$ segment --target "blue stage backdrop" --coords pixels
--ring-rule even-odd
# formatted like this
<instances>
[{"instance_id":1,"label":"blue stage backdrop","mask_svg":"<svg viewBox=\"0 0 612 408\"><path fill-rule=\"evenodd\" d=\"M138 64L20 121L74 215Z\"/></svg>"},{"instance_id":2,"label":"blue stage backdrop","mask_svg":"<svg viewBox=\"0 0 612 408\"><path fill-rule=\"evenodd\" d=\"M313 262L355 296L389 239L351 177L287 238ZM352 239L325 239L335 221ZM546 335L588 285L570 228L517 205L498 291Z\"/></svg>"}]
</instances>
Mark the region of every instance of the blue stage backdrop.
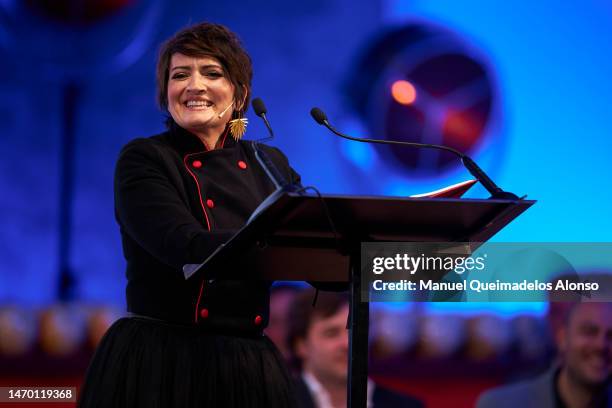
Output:
<instances>
[{"instance_id":1,"label":"blue stage backdrop","mask_svg":"<svg viewBox=\"0 0 612 408\"><path fill-rule=\"evenodd\" d=\"M612 197L608 179L611 158L610 123L612 116L612 57L606 44L612 36L612 5L602 0L583 3L554 1L518 2L394 0L353 2L348 0L296 2L216 2L122 1L75 19L68 11L50 7L41 1L20 2L0 1L0 123L1 169L0 302L42 306L57 300L61 261L75 279L65 285L69 297L91 303L123 303L124 269L118 230L114 221L112 183L114 164L121 146L133 138L163 131L163 116L155 105L155 61L159 43L184 25L204 20L227 24L241 36L254 61L254 95L266 100L270 120L278 136L274 143L285 151L307 185L317 186L322 192L350 194L405 195L432 190L470 177L454 160L421 152L398 152L345 143L314 123L309 114L310 107L320 106L340 129L360 135L446 142L467 149L502 187L539 202L494 239L501 241L611 241L612 219L607 213ZM266 134L261 123L250 111L248 139ZM396 98L414 98L399 105L391 95L391 86L400 80ZM470 197L487 197L485 190L474 188Z\"/></svg>"}]
</instances>

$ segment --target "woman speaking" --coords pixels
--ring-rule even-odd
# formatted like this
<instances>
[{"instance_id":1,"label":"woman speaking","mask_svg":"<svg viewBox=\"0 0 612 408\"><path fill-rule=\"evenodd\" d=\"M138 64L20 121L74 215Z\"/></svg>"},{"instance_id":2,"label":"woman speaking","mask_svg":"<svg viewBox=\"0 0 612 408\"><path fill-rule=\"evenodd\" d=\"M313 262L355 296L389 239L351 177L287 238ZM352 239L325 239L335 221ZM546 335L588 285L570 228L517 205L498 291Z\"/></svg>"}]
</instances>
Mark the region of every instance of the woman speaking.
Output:
<instances>
[{"instance_id":1,"label":"woman speaking","mask_svg":"<svg viewBox=\"0 0 612 408\"><path fill-rule=\"evenodd\" d=\"M255 158L250 143L241 140L246 124L245 114L251 91L252 66L250 58L234 33L220 24L201 23L180 31L162 46L157 66L158 103L168 114L166 132L147 138L134 139L124 147L117 162L115 178L115 208L127 264L127 301L129 316L119 320L110 328L101 342L90 365L80 396L79 407L294 407L290 380L281 356L262 331L268 323L269 301L269 281L184 280L182 269L183 264L201 263L244 224L253 211L275 188ZM288 181L299 183L299 176L291 169L286 158L278 149L260 146Z\"/></svg>"}]
</instances>

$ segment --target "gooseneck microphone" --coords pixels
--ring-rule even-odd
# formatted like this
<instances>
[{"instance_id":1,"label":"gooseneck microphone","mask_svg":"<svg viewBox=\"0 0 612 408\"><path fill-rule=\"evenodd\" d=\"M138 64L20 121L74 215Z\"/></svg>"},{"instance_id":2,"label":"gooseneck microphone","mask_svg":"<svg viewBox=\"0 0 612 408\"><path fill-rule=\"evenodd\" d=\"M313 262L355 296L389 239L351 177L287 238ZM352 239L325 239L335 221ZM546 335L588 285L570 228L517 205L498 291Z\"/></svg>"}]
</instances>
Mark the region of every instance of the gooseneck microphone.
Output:
<instances>
[{"instance_id":1,"label":"gooseneck microphone","mask_svg":"<svg viewBox=\"0 0 612 408\"><path fill-rule=\"evenodd\" d=\"M259 98L255 98L252 102L253 108L257 116L261 117L265 123L269 133L269 137L253 141L252 146L257 160L275 186L277 190L283 188L289 184L285 178L270 159L267 154L260 149L259 144L262 141L267 141L272 140L274 136L268 121L265 115L267 111L263 101Z\"/></svg>"},{"instance_id":2,"label":"gooseneck microphone","mask_svg":"<svg viewBox=\"0 0 612 408\"><path fill-rule=\"evenodd\" d=\"M268 137L252 141L251 143L256 159L275 187L275 191L270 194L253 212L247 221L247 225L260 214L264 210L274 203L279 197L288 192L299 192L304 189L300 186L288 181L277 168L264 151L260 149L259 142L272 140L274 136L272 129L266 116L267 111L264 102L259 98L255 98L252 102L252 106L257 116L262 118L267 128L269 135Z\"/></svg>"},{"instance_id":3,"label":"gooseneck microphone","mask_svg":"<svg viewBox=\"0 0 612 408\"><path fill-rule=\"evenodd\" d=\"M504 191L494 183L482 169L467 155L455 149L441 145L399 141L361 138L353 137L342 133L335 129L330 123L325 113L319 107L313 107L310 112L314 120L319 124L324 126L337 135L346 139L360 142L408 146L420 148L432 148L450 152L458 156L461 160L464 166L487 190L491 195L491 199L498 199L519 200L518 196L510 192Z\"/></svg>"},{"instance_id":4,"label":"gooseneck microphone","mask_svg":"<svg viewBox=\"0 0 612 408\"><path fill-rule=\"evenodd\" d=\"M255 114L263 120L269 134L269 138L260 139L259 142L271 140L274 138L274 134L269 122L266 116L267 110L263 101L261 98L255 98L252 102L252 106L255 112Z\"/></svg>"}]
</instances>

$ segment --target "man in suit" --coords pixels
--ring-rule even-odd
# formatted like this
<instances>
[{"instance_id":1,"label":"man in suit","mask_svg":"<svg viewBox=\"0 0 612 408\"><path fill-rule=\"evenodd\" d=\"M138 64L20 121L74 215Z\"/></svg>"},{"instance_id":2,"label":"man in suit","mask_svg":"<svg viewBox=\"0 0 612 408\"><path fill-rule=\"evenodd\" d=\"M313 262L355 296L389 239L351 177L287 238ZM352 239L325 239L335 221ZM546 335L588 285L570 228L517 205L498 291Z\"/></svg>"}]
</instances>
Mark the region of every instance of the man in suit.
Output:
<instances>
[{"instance_id":1,"label":"man in suit","mask_svg":"<svg viewBox=\"0 0 612 408\"><path fill-rule=\"evenodd\" d=\"M555 337L559 351L559 363L547 372L534 379L496 388L482 394L477 403L477 408L597 408L612 407L612 390L610 386L610 378L612 371L612 303L567 303L565 316L556 329ZM560 308L551 303L551 309ZM554 320L551 321L555 330Z\"/></svg>"},{"instance_id":2,"label":"man in suit","mask_svg":"<svg viewBox=\"0 0 612 408\"><path fill-rule=\"evenodd\" d=\"M309 289L296 296L289 310L287 344L292 360L292 364L296 374L296 390L300 408L334 408L347 406L348 350L348 341L347 320L349 311L348 296L334 292L320 292L313 307L314 291ZM424 405L417 399L400 394L376 385L373 381L368 380L368 407L418 408Z\"/></svg>"}]
</instances>

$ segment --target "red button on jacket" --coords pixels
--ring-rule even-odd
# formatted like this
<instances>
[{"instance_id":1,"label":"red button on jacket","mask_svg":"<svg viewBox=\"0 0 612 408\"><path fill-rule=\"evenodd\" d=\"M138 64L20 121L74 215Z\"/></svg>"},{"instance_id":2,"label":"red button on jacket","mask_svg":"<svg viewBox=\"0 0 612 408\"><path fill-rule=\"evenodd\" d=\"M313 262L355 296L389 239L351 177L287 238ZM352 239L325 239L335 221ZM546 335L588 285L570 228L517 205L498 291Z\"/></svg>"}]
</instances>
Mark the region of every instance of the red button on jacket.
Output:
<instances>
[{"instance_id":1,"label":"red button on jacket","mask_svg":"<svg viewBox=\"0 0 612 408\"><path fill-rule=\"evenodd\" d=\"M192 162L192 166L195 168L199 168L202 167L202 162L198 160L196 160Z\"/></svg>"},{"instance_id":2,"label":"red button on jacket","mask_svg":"<svg viewBox=\"0 0 612 408\"><path fill-rule=\"evenodd\" d=\"M208 199L206 200L206 204L209 208L213 208L215 205L213 200L212 199Z\"/></svg>"},{"instance_id":3,"label":"red button on jacket","mask_svg":"<svg viewBox=\"0 0 612 408\"><path fill-rule=\"evenodd\" d=\"M204 319L205 319L209 316L209 312L208 309L204 309L206 308L202 309L201 309L200 313L200 317Z\"/></svg>"},{"instance_id":4,"label":"red button on jacket","mask_svg":"<svg viewBox=\"0 0 612 408\"><path fill-rule=\"evenodd\" d=\"M262 318L260 315L257 315L254 320L254 324L256 325L260 325L261 324L263 319Z\"/></svg>"},{"instance_id":5,"label":"red button on jacket","mask_svg":"<svg viewBox=\"0 0 612 408\"><path fill-rule=\"evenodd\" d=\"M246 169L247 167L247 166L246 162L245 162L241 160L241 161L238 162L238 166L242 169Z\"/></svg>"}]
</instances>

